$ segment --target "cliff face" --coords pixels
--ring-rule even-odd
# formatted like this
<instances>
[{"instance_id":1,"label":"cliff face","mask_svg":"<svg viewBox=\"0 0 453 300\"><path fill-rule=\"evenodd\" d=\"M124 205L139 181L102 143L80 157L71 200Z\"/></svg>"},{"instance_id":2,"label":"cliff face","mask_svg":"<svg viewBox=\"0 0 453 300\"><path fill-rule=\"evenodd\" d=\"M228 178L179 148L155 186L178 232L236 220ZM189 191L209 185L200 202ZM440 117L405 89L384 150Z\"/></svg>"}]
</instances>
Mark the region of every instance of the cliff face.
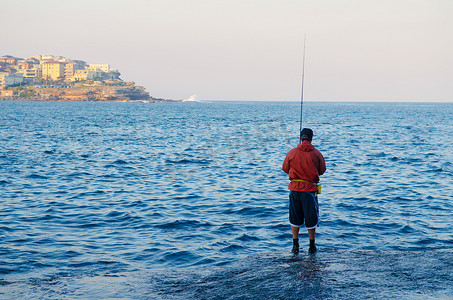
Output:
<instances>
[{"instance_id":1,"label":"cliff face","mask_svg":"<svg viewBox=\"0 0 453 300\"><path fill-rule=\"evenodd\" d=\"M71 87L44 88L36 87L33 88L34 96L27 98L31 100L45 100L90 101L118 101L141 100L146 100L150 99L150 95L143 87L131 86L93 86L91 87L86 86L77 88ZM18 100L26 100L21 98L19 93L17 97Z\"/></svg>"},{"instance_id":2,"label":"cliff face","mask_svg":"<svg viewBox=\"0 0 453 300\"><path fill-rule=\"evenodd\" d=\"M132 82L113 81L109 82L100 82L88 84L86 83L80 83L69 85L60 84L59 86L49 86L33 85L10 87L6 89L0 89L0 100L27 100L50 101L126 101L149 102L178 102L181 100L175 100L156 98L151 97L144 87L137 86Z\"/></svg>"}]
</instances>

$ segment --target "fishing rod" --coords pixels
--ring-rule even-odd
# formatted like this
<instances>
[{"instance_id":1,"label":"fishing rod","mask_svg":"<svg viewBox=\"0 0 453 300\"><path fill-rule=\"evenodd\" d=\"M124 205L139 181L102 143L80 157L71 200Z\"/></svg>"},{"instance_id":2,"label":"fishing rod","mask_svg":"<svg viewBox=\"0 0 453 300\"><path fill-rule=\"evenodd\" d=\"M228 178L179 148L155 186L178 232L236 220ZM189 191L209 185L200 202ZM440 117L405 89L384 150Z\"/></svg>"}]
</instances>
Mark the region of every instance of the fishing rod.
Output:
<instances>
[{"instance_id":1,"label":"fishing rod","mask_svg":"<svg viewBox=\"0 0 453 300\"><path fill-rule=\"evenodd\" d=\"M306 35L304 35L304 42L303 55L302 74L301 92L300 111L300 127L299 134L302 130L303 126L303 108L304 90L304 74L305 56L305 51L306 39Z\"/></svg>"}]
</instances>

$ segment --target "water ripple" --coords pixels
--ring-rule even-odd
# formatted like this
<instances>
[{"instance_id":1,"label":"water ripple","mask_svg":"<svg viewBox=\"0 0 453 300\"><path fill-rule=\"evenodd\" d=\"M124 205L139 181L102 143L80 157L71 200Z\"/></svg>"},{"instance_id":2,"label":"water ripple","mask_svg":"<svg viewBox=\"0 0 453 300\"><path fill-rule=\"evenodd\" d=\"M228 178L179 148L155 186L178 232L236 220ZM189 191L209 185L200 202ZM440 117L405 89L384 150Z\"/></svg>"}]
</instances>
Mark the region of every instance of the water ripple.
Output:
<instances>
[{"instance_id":1,"label":"water ripple","mask_svg":"<svg viewBox=\"0 0 453 300\"><path fill-rule=\"evenodd\" d=\"M281 163L287 152L296 145L299 122L297 103L190 103L143 105L135 103L65 103L20 101L0 103L0 143L0 236L2 240L0 264L1 286L23 279L37 278L34 284L45 282L43 278L60 278L56 274L97 276L140 269L189 268L229 265L254 253L266 251L289 251L292 241L288 218L287 176L281 170ZM320 226L316 232L319 249L368 249L378 251L408 251L432 249L450 249L452 245L453 175L451 104L309 103L306 107L306 123L315 130L314 144L324 153L328 170L322 178L323 193L319 195ZM35 298L66 298L57 296L39 295ZM309 242L304 231L300 244ZM26 281L26 290L30 291L30 281Z\"/></svg>"}]
</instances>

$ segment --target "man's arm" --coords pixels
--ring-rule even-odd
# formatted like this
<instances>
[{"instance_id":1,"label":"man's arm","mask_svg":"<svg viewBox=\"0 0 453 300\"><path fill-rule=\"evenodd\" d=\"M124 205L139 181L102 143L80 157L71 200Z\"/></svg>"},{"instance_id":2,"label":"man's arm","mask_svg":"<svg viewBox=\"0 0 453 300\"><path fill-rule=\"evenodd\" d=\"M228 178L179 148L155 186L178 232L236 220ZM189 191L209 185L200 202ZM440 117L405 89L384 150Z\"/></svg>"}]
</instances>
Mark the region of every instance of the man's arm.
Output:
<instances>
[{"instance_id":1,"label":"man's arm","mask_svg":"<svg viewBox=\"0 0 453 300\"><path fill-rule=\"evenodd\" d=\"M289 152L287 156L286 156L282 166L282 170L286 173L288 174L290 169L290 165Z\"/></svg>"},{"instance_id":2,"label":"man's arm","mask_svg":"<svg viewBox=\"0 0 453 300\"><path fill-rule=\"evenodd\" d=\"M318 150L319 163L318 170L318 174L321 175L325 173L326 169L326 165L325 160L322 154Z\"/></svg>"}]
</instances>

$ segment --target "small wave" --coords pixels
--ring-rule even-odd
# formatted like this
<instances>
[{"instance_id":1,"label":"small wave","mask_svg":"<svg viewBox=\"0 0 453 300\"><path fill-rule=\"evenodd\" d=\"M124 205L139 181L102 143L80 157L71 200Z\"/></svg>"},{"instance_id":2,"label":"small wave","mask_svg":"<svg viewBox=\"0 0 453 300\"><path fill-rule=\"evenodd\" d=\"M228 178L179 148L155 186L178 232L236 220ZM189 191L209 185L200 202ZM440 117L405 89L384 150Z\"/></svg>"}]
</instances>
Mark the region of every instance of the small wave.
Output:
<instances>
[{"instance_id":1,"label":"small wave","mask_svg":"<svg viewBox=\"0 0 453 300\"><path fill-rule=\"evenodd\" d=\"M403 197L398 196L394 198L394 201L400 201L405 202L412 201L415 199L412 199L404 197Z\"/></svg>"},{"instance_id":2,"label":"small wave","mask_svg":"<svg viewBox=\"0 0 453 300\"><path fill-rule=\"evenodd\" d=\"M166 159L165 162L171 164L209 164L210 162L210 160L204 159L193 159L183 158L181 159Z\"/></svg>"},{"instance_id":3,"label":"small wave","mask_svg":"<svg viewBox=\"0 0 453 300\"><path fill-rule=\"evenodd\" d=\"M118 159L114 161L113 164L123 165L128 164L128 162L124 160Z\"/></svg>"},{"instance_id":4,"label":"small wave","mask_svg":"<svg viewBox=\"0 0 453 300\"><path fill-rule=\"evenodd\" d=\"M444 169L443 168L439 168L433 167L434 168L427 170L421 172L426 173L440 173L444 172Z\"/></svg>"},{"instance_id":5,"label":"small wave","mask_svg":"<svg viewBox=\"0 0 453 300\"><path fill-rule=\"evenodd\" d=\"M116 211L112 211L110 212L105 216L108 217L116 217L123 216L127 213L124 212Z\"/></svg>"},{"instance_id":6,"label":"small wave","mask_svg":"<svg viewBox=\"0 0 453 300\"><path fill-rule=\"evenodd\" d=\"M425 247L429 245L433 245L437 243L439 241L438 239L428 238L424 238L420 239L417 243L417 244Z\"/></svg>"},{"instance_id":7,"label":"small wave","mask_svg":"<svg viewBox=\"0 0 453 300\"><path fill-rule=\"evenodd\" d=\"M252 236L245 234L243 234L243 235L237 238L237 240L244 241L244 242L251 241L259 241L260 239L258 237Z\"/></svg>"},{"instance_id":8,"label":"small wave","mask_svg":"<svg viewBox=\"0 0 453 300\"><path fill-rule=\"evenodd\" d=\"M249 215L264 216L268 216L275 212L276 212L276 210L272 208L260 207L246 207L234 212L240 215L251 216Z\"/></svg>"},{"instance_id":9,"label":"small wave","mask_svg":"<svg viewBox=\"0 0 453 300\"><path fill-rule=\"evenodd\" d=\"M402 228L398 229L398 233L403 234L412 234L416 233L416 230L409 225L404 225Z\"/></svg>"},{"instance_id":10,"label":"small wave","mask_svg":"<svg viewBox=\"0 0 453 300\"><path fill-rule=\"evenodd\" d=\"M174 196L174 199L178 200L182 200L197 199L201 199L202 197L202 196L194 194L188 194L190 195Z\"/></svg>"},{"instance_id":11,"label":"small wave","mask_svg":"<svg viewBox=\"0 0 453 300\"><path fill-rule=\"evenodd\" d=\"M371 154L368 156L373 157L381 158L379 157L385 157L388 155L384 152L380 152L375 154Z\"/></svg>"},{"instance_id":12,"label":"small wave","mask_svg":"<svg viewBox=\"0 0 453 300\"><path fill-rule=\"evenodd\" d=\"M200 259L200 256L197 255L191 252L186 250L178 251L170 251L170 250L165 253L164 253L162 258L160 260L163 265L165 265L169 263L173 265L179 265L192 264Z\"/></svg>"},{"instance_id":13,"label":"small wave","mask_svg":"<svg viewBox=\"0 0 453 300\"><path fill-rule=\"evenodd\" d=\"M223 223L225 224L220 225L220 227L215 230L214 233L219 234L225 234L240 231L242 230L235 224L227 223Z\"/></svg>"},{"instance_id":14,"label":"small wave","mask_svg":"<svg viewBox=\"0 0 453 300\"><path fill-rule=\"evenodd\" d=\"M11 232L15 230L16 229L11 228L13 227L4 226L0 226L0 231L2 231Z\"/></svg>"},{"instance_id":15,"label":"small wave","mask_svg":"<svg viewBox=\"0 0 453 300\"><path fill-rule=\"evenodd\" d=\"M33 174L26 176L26 178L31 179L40 179L44 180L48 179L48 177L44 175L33 173Z\"/></svg>"},{"instance_id":16,"label":"small wave","mask_svg":"<svg viewBox=\"0 0 453 300\"><path fill-rule=\"evenodd\" d=\"M92 174L88 172L84 171L86 172L74 172L66 175L65 178L69 179L67 180L73 179L77 179L84 178L86 176L91 176Z\"/></svg>"},{"instance_id":17,"label":"small wave","mask_svg":"<svg viewBox=\"0 0 453 300\"><path fill-rule=\"evenodd\" d=\"M116 261L98 260L100 261L87 261L71 262L67 264L68 267L73 268L89 267L98 266L103 266L120 265L125 265Z\"/></svg>"},{"instance_id":18,"label":"small wave","mask_svg":"<svg viewBox=\"0 0 453 300\"><path fill-rule=\"evenodd\" d=\"M132 169L129 162L126 161L121 159L117 159L117 160L108 163L104 165L104 167L109 169L112 168Z\"/></svg>"},{"instance_id":19,"label":"small wave","mask_svg":"<svg viewBox=\"0 0 453 300\"><path fill-rule=\"evenodd\" d=\"M441 166L441 170L446 172L449 173L453 173L453 163L447 162L443 162Z\"/></svg>"},{"instance_id":20,"label":"small wave","mask_svg":"<svg viewBox=\"0 0 453 300\"><path fill-rule=\"evenodd\" d=\"M90 228L101 227L101 225L97 223L88 223L84 224L81 224L76 227L85 228Z\"/></svg>"},{"instance_id":21,"label":"small wave","mask_svg":"<svg viewBox=\"0 0 453 300\"><path fill-rule=\"evenodd\" d=\"M177 220L175 221L156 225L155 227L157 228L170 230L177 229L186 229L188 230L203 227L209 227L213 225L207 222L203 222L196 220Z\"/></svg>"},{"instance_id":22,"label":"small wave","mask_svg":"<svg viewBox=\"0 0 453 300\"><path fill-rule=\"evenodd\" d=\"M56 150L54 149L50 150L46 150L45 149L44 154L55 154L56 152Z\"/></svg>"},{"instance_id":23,"label":"small wave","mask_svg":"<svg viewBox=\"0 0 453 300\"><path fill-rule=\"evenodd\" d=\"M144 208L149 206L149 204L144 201L140 200L135 200L137 201L132 201L128 202L123 206L127 207L131 207Z\"/></svg>"},{"instance_id":24,"label":"small wave","mask_svg":"<svg viewBox=\"0 0 453 300\"><path fill-rule=\"evenodd\" d=\"M102 190L94 190L96 191L85 192L81 192L74 196L69 199L79 199L87 197L94 196L99 197L101 195L106 194L106 192Z\"/></svg>"},{"instance_id":25,"label":"small wave","mask_svg":"<svg viewBox=\"0 0 453 300\"><path fill-rule=\"evenodd\" d=\"M124 254L123 257L126 258L139 262L146 262L155 259L157 255L158 255L163 252L163 250L159 248L155 247L148 247L150 248L143 249L140 251L134 251L130 253Z\"/></svg>"},{"instance_id":26,"label":"small wave","mask_svg":"<svg viewBox=\"0 0 453 300\"><path fill-rule=\"evenodd\" d=\"M221 249L219 250L222 252L227 252L227 253L239 251L245 248L246 247L236 244L232 244L228 246Z\"/></svg>"},{"instance_id":27,"label":"small wave","mask_svg":"<svg viewBox=\"0 0 453 300\"><path fill-rule=\"evenodd\" d=\"M113 223L117 222L119 223L132 224L142 221L142 217L126 212L118 211L111 211L104 216L103 220L104 222Z\"/></svg>"}]
</instances>

